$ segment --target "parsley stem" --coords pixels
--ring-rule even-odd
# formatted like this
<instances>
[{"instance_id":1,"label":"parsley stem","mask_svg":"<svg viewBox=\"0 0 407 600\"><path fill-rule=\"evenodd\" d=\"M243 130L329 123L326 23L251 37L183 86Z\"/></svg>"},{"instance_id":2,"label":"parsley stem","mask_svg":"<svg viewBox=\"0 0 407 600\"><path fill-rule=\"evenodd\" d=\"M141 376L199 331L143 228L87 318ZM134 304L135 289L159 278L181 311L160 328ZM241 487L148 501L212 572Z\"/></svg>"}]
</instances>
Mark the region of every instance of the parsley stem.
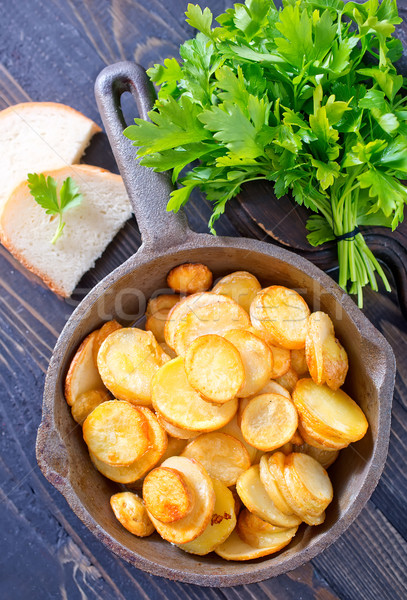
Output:
<instances>
[{"instance_id":1,"label":"parsley stem","mask_svg":"<svg viewBox=\"0 0 407 600\"><path fill-rule=\"evenodd\" d=\"M56 242L62 234L65 224L63 221L62 213L59 213L59 217L58 226L56 231L51 241L52 244L55 244Z\"/></svg>"}]
</instances>

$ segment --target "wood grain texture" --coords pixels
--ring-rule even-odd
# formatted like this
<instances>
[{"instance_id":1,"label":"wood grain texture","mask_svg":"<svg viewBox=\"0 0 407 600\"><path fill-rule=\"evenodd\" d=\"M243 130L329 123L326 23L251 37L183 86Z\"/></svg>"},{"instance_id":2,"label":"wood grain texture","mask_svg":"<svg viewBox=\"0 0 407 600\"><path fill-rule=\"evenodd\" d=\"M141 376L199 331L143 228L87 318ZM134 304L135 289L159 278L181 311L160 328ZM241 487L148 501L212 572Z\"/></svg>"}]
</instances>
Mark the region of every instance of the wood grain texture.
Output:
<instances>
[{"instance_id":1,"label":"wood grain texture","mask_svg":"<svg viewBox=\"0 0 407 600\"><path fill-rule=\"evenodd\" d=\"M407 485L404 466L407 447L407 326L400 312L395 295L366 293L366 314L385 335L395 350L398 366L389 456L383 476L366 509L337 543L311 563L289 574L262 583L222 590L198 588L149 576L133 568L107 551L88 531L71 511L60 494L44 480L36 464L34 449L36 430L40 421L42 391L45 372L57 337L78 302L96 282L135 252L140 244L140 236L135 221L130 221L115 239L93 269L83 279L72 299L64 301L53 294L0 246L0 443L1 513L0 597L17 599L154 599L298 600L340 600L400 599L406 597L406 507ZM106 64L123 59L135 59L146 67L177 53L178 45L193 32L182 18L187 2L179 0L21 0L16 3L6 0L0 3L0 109L20 101L43 100L66 102L101 123L93 96L93 83L96 75ZM87 151L85 161L115 170L114 160L105 136L100 133ZM196 194L187 209L191 226L198 231L205 231L210 211L208 203ZM218 225L219 234L236 235L235 227L226 216ZM205 0L206 4L217 14L231 4L223 0ZM244 223L250 235L262 236L246 215ZM129 105L125 114L132 114L135 108Z\"/></svg>"}]
</instances>

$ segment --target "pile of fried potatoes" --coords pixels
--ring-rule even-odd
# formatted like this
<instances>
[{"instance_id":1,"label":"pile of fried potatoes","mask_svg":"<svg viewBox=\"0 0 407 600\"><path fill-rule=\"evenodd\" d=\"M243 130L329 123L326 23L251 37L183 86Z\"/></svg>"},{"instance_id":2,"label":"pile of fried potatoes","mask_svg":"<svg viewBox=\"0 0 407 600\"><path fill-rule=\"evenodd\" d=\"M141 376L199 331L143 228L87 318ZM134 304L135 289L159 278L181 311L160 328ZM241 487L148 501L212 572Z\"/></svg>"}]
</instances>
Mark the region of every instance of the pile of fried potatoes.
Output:
<instances>
[{"instance_id":1,"label":"pile of fried potatoes","mask_svg":"<svg viewBox=\"0 0 407 600\"><path fill-rule=\"evenodd\" d=\"M65 382L65 396L75 421L81 425L92 463L106 477L122 485L122 490L111 497L111 507L120 524L135 536L149 536L156 530L161 537L189 553L204 555L213 551L226 560L242 561L269 555L282 549L293 539L301 522L315 527L324 522L325 512L334 495L327 469L336 459L340 450L363 437L368 427L366 417L354 400L341 389L348 371L348 355L336 336L330 316L320 311L312 313L304 299L294 290L276 284L262 289L256 277L245 271L234 272L218 280L210 292L213 276L206 265L188 263L173 268L166 279L172 293L153 296L147 304L145 328L125 327L111 320L85 338L72 360Z\"/></svg>"}]
</instances>

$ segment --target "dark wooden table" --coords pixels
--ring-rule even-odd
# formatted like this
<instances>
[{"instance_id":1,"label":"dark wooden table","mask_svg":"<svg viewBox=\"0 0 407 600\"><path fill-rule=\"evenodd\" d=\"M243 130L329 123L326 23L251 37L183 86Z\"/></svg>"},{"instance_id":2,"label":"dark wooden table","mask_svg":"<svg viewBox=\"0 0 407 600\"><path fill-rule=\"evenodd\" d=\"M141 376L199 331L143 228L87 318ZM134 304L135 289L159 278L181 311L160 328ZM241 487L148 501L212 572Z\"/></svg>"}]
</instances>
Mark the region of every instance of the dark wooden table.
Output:
<instances>
[{"instance_id":1,"label":"dark wooden table","mask_svg":"<svg viewBox=\"0 0 407 600\"><path fill-rule=\"evenodd\" d=\"M119 234L96 266L81 282L79 292L69 301L61 300L43 286L0 247L0 364L1 430L0 597L5 600L88 599L161 599L204 598L297 600L302 599L396 600L407 597L406 567L407 507L406 453L407 449L407 324L400 313L395 294L366 293L365 313L384 334L395 349L398 365L389 455L383 476L375 492L358 519L334 545L311 563L291 573L263 583L227 589L208 589L171 582L142 573L110 553L82 524L71 511L62 496L46 482L37 467L34 448L37 428L40 421L42 391L45 373L57 336L78 301L97 281L137 250L141 239L133 220ZM146 67L171 55L176 55L179 44L193 33L182 18L187 2L180 0L0 0L0 109L21 101L54 101L67 103L100 123L93 93L93 83L99 71L106 65L122 59L134 59ZM117 170L105 136L100 134L86 154L86 162ZM188 216L193 229L205 231L210 209L199 196L188 209ZM237 235L232 225L225 217L217 227L220 234ZM204 0L217 13L222 12L230 3L224 0Z\"/></svg>"}]
</instances>

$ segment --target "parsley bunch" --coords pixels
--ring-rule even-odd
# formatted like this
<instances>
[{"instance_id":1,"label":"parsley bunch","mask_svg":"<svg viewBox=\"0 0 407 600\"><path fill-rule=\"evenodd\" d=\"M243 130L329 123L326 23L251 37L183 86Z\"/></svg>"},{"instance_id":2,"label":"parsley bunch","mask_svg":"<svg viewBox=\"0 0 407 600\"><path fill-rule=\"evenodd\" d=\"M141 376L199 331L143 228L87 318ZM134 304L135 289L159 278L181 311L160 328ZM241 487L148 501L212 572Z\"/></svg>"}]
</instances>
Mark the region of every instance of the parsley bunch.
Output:
<instances>
[{"instance_id":1,"label":"parsley bunch","mask_svg":"<svg viewBox=\"0 0 407 600\"><path fill-rule=\"evenodd\" d=\"M141 164L160 172L173 168L173 181L181 185L171 194L167 209L177 211L187 202L193 189L200 188L214 205L209 227L214 234L214 223L224 211L227 201L236 195L244 183L259 179L272 180L277 198L291 193L295 200L314 212L307 224L309 243L315 246L336 238L338 244L339 282L342 288L358 295L359 306L363 303L362 289L367 284L377 290L376 272L389 290L390 286L380 265L368 247L357 226L378 225L395 228L402 219L407 190L402 182L407 172L407 103L403 78L393 64L402 55L402 44L392 35L400 21L395 0L369 0L362 4L337 0L284 0L282 9L277 10L272 0L246 0L246 4L237 4L215 19L220 26L214 27L211 10L188 4L187 23L199 30L195 38L187 41L180 48L181 62L172 57L148 70L151 80L159 86L158 99L149 115L151 123L138 118L124 133L138 148ZM192 168L184 169L194 161L200 161Z\"/></svg>"}]
</instances>

